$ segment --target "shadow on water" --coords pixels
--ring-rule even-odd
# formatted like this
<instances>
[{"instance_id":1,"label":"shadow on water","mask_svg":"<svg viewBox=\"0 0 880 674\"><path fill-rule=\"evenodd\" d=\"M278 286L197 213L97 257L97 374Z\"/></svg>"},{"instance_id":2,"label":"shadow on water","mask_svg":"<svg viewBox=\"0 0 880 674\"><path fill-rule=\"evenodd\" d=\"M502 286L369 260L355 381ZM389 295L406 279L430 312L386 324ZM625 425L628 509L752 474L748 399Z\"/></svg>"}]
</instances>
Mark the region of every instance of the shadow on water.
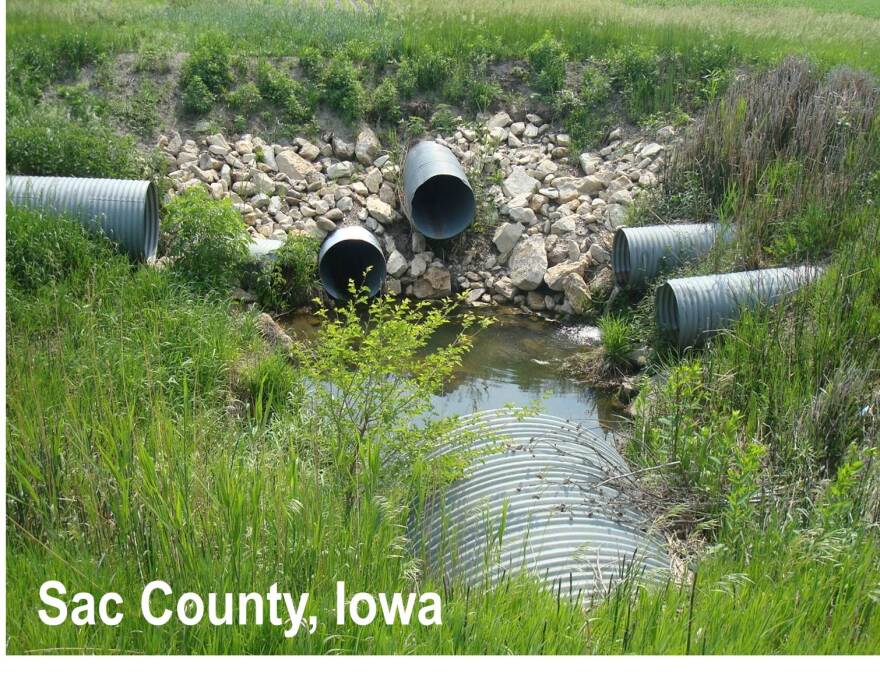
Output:
<instances>
[{"instance_id":1,"label":"shadow on water","mask_svg":"<svg viewBox=\"0 0 880 674\"><path fill-rule=\"evenodd\" d=\"M434 396L435 412L440 416L470 413L502 407L507 404L519 406L540 402L543 413L581 422L589 429L605 434L619 432L626 422L611 403L610 397L573 380L564 365L565 359L583 349L584 335L590 328L563 326L535 318L511 315L498 317L495 323L476 336L471 351L463 356L462 363L440 395ZM294 316L283 321L284 328L301 339L310 339L316 334L319 323L313 316ZM439 330L428 348L438 348L453 341L459 327L453 322Z\"/></svg>"}]
</instances>

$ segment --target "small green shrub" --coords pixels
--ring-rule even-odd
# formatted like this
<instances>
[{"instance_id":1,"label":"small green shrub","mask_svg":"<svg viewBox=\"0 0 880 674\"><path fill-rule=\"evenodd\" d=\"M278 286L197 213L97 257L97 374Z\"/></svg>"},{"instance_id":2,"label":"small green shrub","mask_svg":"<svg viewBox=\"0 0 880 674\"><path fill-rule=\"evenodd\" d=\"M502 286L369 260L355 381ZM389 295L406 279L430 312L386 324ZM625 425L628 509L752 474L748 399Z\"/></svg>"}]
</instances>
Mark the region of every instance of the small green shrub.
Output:
<instances>
[{"instance_id":1,"label":"small green shrub","mask_svg":"<svg viewBox=\"0 0 880 674\"><path fill-rule=\"evenodd\" d=\"M396 87L400 96L405 99L414 95L417 89L417 73L413 63L410 59L402 59L399 63L395 75L395 81Z\"/></svg>"},{"instance_id":2,"label":"small green shrub","mask_svg":"<svg viewBox=\"0 0 880 674\"><path fill-rule=\"evenodd\" d=\"M64 113L54 108L41 107L24 117L16 117L8 119L6 146L8 172L14 174L122 178L140 178L145 166L133 138L128 135L122 135L100 121L85 122L71 119Z\"/></svg>"},{"instance_id":3,"label":"small green shrub","mask_svg":"<svg viewBox=\"0 0 880 674\"><path fill-rule=\"evenodd\" d=\"M233 119L232 126L234 133L239 134L243 134L247 131L248 125L248 121L246 117L238 113Z\"/></svg>"},{"instance_id":4,"label":"small green shrub","mask_svg":"<svg viewBox=\"0 0 880 674\"><path fill-rule=\"evenodd\" d=\"M634 348L636 335L633 326L626 319L608 315L599 319L598 326L601 330L602 340L606 358L616 366L628 366L628 356Z\"/></svg>"},{"instance_id":5,"label":"small green shrub","mask_svg":"<svg viewBox=\"0 0 880 674\"><path fill-rule=\"evenodd\" d=\"M404 125L405 131L410 138L419 138L425 135L427 131L427 126L424 119L418 116L410 116L406 121Z\"/></svg>"},{"instance_id":6,"label":"small green shrub","mask_svg":"<svg viewBox=\"0 0 880 674\"><path fill-rule=\"evenodd\" d=\"M191 284L200 289L215 289L223 291L239 279L242 269L248 258L247 235L243 221L228 199L218 201L211 198L205 189L193 188L175 197L167 206L163 219L163 226L167 236L166 253L173 261L173 269Z\"/></svg>"},{"instance_id":7,"label":"small green shrub","mask_svg":"<svg viewBox=\"0 0 880 674\"><path fill-rule=\"evenodd\" d=\"M243 372L242 377L250 413L257 422L264 423L287 405L292 394L296 389L299 383L297 374L282 353L274 352L262 358Z\"/></svg>"},{"instance_id":8,"label":"small green shrub","mask_svg":"<svg viewBox=\"0 0 880 674\"><path fill-rule=\"evenodd\" d=\"M300 51L299 60L299 64L304 74L311 78L318 78L323 66L324 60L323 56L316 48L307 46Z\"/></svg>"},{"instance_id":9,"label":"small green shrub","mask_svg":"<svg viewBox=\"0 0 880 674\"><path fill-rule=\"evenodd\" d=\"M269 310L282 311L305 303L316 285L317 271L317 257L319 242L311 236L291 235L277 252L271 263L263 265L258 270L255 285L256 293L262 306Z\"/></svg>"},{"instance_id":10,"label":"small green shrub","mask_svg":"<svg viewBox=\"0 0 880 674\"><path fill-rule=\"evenodd\" d=\"M226 103L234 111L247 115L251 114L259 108L262 98L260 91L256 84L248 81L226 95Z\"/></svg>"},{"instance_id":11,"label":"small green shrub","mask_svg":"<svg viewBox=\"0 0 880 674\"><path fill-rule=\"evenodd\" d=\"M285 121L291 124L305 124L312 119L314 108L314 94L301 83L293 78L290 74L266 61L262 61L257 65L256 84L262 98L282 109L286 117Z\"/></svg>"},{"instance_id":12,"label":"small green shrub","mask_svg":"<svg viewBox=\"0 0 880 674\"><path fill-rule=\"evenodd\" d=\"M399 119L401 112L398 100L398 93L394 79L390 77L386 77L373 91L372 96L371 107L373 115L380 120L391 121L395 121Z\"/></svg>"},{"instance_id":13,"label":"small green shrub","mask_svg":"<svg viewBox=\"0 0 880 674\"><path fill-rule=\"evenodd\" d=\"M215 96L199 76L193 76L188 79L183 92L183 106L186 111L193 114L205 114L211 110L215 102Z\"/></svg>"},{"instance_id":14,"label":"small green shrub","mask_svg":"<svg viewBox=\"0 0 880 674\"><path fill-rule=\"evenodd\" d=\"M191 80L198 78L209 91L216 96L223 94L233 82L230 51L227 38L221 34L209 34L200 38L195 47L183 64L181 74L181 87L186 91Z\"/></svg>"},{"instance_id":15,"label":"small green shrub","mask_svg":"<svg viewBox=\"0 0 880 674\"><path fill-rule=\"evenodd\" d=\"M87 122L106 115L109 108L106 98L97 96L90 91L88 85L83 83L74 85L62 85L58 87L57 92L58 98L63 101L70 113L71 117L78 121Z\"/></svg>"},{"instance_id":16,"label":"small green shrub","mask_svg":"<svg viewBox=\"0 0 880 674\"><path fill-rule=\"evenodd\" d=\"M554 39L548 31L544 36L528 48L527 55L532 71L532 78L535 88L546 94L552 94L563 88L565 81L567 55L561 43Z\"/></svg>"},{"instance_id":17,"label":"small green shrub","mask_svg":"<svg viewBox=\"0 0 880 674\"><path fill-rule=\"evenodd\" d=\"M579 96L584 103L589 106L600 106L605 104L608 100L612 92L612 84L611 79L605 72L595 65L589 64L583 70L581 78L581 86Z\"/></svg>"},{"instance_id":18,"label":"small green shrub","mask_svg":"<svg viewBox=\"0 0 880 674\"><path fill-rule=\"evenodd\" d=\"M450 106L443 104L439 104L430 119L430 124L431 128L442 133L448 133L455 129L456 126L455 115Z\"/></svg>"},{"instance_id":19,"label":"small green shrub","mask_svg":"<svg viewBox=\"0 0 880 674\"><path fill-rule=\"evenodd\" d=\"M367 96L360 78L360 73L354 64L347 60L333 59L328 65L324 72L321 80L323 100L332 108L338 112L349 122L353 122L361 118L367 106Z\"/></svg>"}]
</instances>

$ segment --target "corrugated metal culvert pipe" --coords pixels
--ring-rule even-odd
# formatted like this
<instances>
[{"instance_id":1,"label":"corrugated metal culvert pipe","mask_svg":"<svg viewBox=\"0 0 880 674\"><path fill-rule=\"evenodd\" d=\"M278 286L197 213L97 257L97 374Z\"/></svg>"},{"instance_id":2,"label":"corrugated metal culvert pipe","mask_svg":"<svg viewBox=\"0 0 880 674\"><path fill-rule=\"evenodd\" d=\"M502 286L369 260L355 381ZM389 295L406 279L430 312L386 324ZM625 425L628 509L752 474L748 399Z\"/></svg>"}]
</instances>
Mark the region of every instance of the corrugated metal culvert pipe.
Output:
<instances>
[{"instance_id":1,"label":"corrugated metal culvert pipe","mask_svg":"<svg viewBox=\"0 0 880 674\"><path fill-rule=\"evenodd\" d=\"M615 232L612 251L612 264L617 284L624 287L635 288L642 287L650 280L665 270L671 270L690 260L706 254L714 245L718 237L729 239L733 232L732 227L715 223L681 224L621 228Z\"/></svg>"},{"instance_id":2,"label":"corrugated metal culvert pipe","mask_svg":"<svg viewBox=\"0 0 880 674\"><path fill-rule=\"evenodd\" d=\"M448 148L431 141L422 141L413 146L407 154L404 165L404 211L414 227L425 236L434 239L448 239L464 231L473 221L476 211L476 203L474 193L462 168L455 156Z\"/></svg>"},{"instance_id":3,"label":"corrugated metal culvert pipe","mask_svg":"<svg viewBox=\"0 0 880 674\"><path fill-rule=\"evenodd\" d=\"M356 286L366 285L370 296L374 296L381 290L386 274L386 260L379 242L373 234L363 227L357 226L339 228L324 240L318 254L318 269L319 277L327 293L335 299L347 299L349 295L349 282L353 280Z\"/></svg>"},{"instance_id":4,"label":"corrugated metal culvert pipe","mask_svg":"<svg viewBox=\"0 0 880 674\"><path fill-rule=\"evenodd\" d=\"M775 303L798 288L816 279L822 270L816 267L802 266L793 268L776 268L727 274L671 279L658 289L655 300L656 321L660 334L681 348L701 343L712 333L724 328L739 316L741 309Z\"/></svg>"},{"instance_id":5,"label":"corrugated metal culvert pipe","mask_svg":"<svg viewBox=\"0 0 880 674\"><path fill-rule=\"evenodd\" d=\"M662 545L649 531L648 519L638 512L634 497L622 489L631 479L626 463L613 446L578 424L547 415L519 416L509 410L495 410L462 417L462 427L435 454L496 449L492 444L502 443L503 451L486 454L473 461L465 477L448 486L443 495L428 503L421 519L410 521L410 539L431 570L453 575L467 584L494 583L510 573L528 572L571 600L586 600L628 572L661 571L668 568L668 560Z\"/></svg>"},{"instance_id":6,"label":"corrugated metal culvert pipe","mask_svg":"<svg viewBox=\"0 0 880 674\"><path fill-rule=\"evenodd\" d=\"M86 178L15 176L8 176L6 181L7 199L17 205L51 211L76 219L88 227L98 227L132 257L138 260L148 260L155 257L159 233L159 212L157 190L150 181Z\"/></svg>"}]
</instances>

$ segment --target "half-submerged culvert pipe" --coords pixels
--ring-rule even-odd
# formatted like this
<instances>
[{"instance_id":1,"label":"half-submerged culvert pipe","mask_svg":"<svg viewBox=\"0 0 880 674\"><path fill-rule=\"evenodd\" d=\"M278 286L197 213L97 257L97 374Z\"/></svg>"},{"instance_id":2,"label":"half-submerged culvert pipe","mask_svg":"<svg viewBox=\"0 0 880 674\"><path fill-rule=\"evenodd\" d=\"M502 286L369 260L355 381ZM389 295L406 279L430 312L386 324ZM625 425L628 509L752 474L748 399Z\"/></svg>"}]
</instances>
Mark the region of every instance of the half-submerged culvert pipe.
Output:
<instances>
[{"instance_id":1,"label":"half-submerged culvert pipe","mask_svg":"<svg viewBox=\"0 0 880 674\"><path fill-rule=\"evenodd\" d=\"M700 223L696 224L679 224L621 228L615 232L612 250L612 265L617 285L628 288L639 288L661 273L678 267L688 261L704 255L710 251L719 237L723 240L729 239L734 231L731 226L715 223Z\"/></svg>"},{"instance_id":2,"label":"half-submerged culvert pipe","mask_svg":"<svg viewBox=\"0 0 880 674\"><path fill-rule=\"evenodd\" d=\"M338 229L328 236L321 245L318 255L318 274L324 288L331 297L338 300L349 299L349 285L352 280L356 287L366 286L369 296L374 296L381 290L386 274L386 261L380 243L370 231L361 226L350 226Z\"/></svg>"},{"instance_id":3,"label":"half-submerged culvert pipe","mask_svg":"<svg viewBox=\"0 0 880 674\"><path fill-rule=\"evenodd\" d=\"M156 187L151 181L61 177L9 176L6 180L7 199L17 205L56 213L77 220L88 228L99 229L134 259L144 261L155 258L159 234L159 208Z\"/></svg>"},{"instance_id":4,"label":"half-submerged culvert pipe","mask_svg":"<svg viewBox=\"0 0 880 674\"><path fill-rule=\"evenodd\" d=\"M455 156L448 148L431 141L423 141L414 145L407 154L404 165L404 211L415 229L431 239L448 239L464 231L473 221L476 211L476 203L474 193L462 168Z\"/></svg>"},{"instance_id":5,"label":"half-submerged culvert pipe","mask_svg":"<svg viewBox=\"0 0 880 674\"><path fill-rule=\"evenodd\" d=\"M821 273L821 268L807 266L790 268L776 268L716 275L671 279L658 289L655 300L656 321L660 334L680 348L701 344L713 333L723 329L738 317L743 309L776 303L802 286L815 280Z\"/></svg>"},{"instance_id":6,"label":"half-submerged culvert pipe","mask_svg":"<svg viewBox=\"0 0 880 674\"><path fill-rule=\"evenodd\" d=\"M465 475L427 503L421 516L410 519L409 534L417 555L425 559L430 571L450 575L468 585L497 582L511 574L527 572L571 600L586 601L605 590L627 573L662 573L670 565L662 543L651 533L650 520L639 511L630 469L615 448L582 425L548 415L520 416L513 410L500 409L462 417L460 426L433 455L474 452Z\"/></svg>"}]
</instances>

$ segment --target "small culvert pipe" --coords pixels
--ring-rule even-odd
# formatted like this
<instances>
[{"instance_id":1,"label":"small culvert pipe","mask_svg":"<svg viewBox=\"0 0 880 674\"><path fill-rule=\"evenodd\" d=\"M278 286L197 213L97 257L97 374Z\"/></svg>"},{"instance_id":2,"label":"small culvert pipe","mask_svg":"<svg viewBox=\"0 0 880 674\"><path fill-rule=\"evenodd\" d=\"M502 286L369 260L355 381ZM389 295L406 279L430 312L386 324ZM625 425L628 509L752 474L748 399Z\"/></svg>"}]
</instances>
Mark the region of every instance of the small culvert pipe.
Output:
<instances>
[{"instance_id":1,"label":"small culvert pipe","mask_svg":"<svg viewBox=\"0 0 880 674\"><path fill-rule=\"evenodd\" d=\"M658 289L655 300L656 322L661 336L682 348L703 343L708 336L726 327L739 316L742 310L760 305L774 304L800 287L813 281L822 273L820 268L808 266L790 268L776 268L727 274L671 279Z\"/></svg>"},{"instance_id":2,"label":"small culvert pipe","mask_svg":"<svg viewBox=\"0 0 880 674\"><path fill-rule=\"evenodd\" d=\"M612 265L617 285L628 288L639 288L665 270L675 269L690 260L695 259L709 252L719 237L726 241L732 236L733 228L716 223L700 223L696 224L679 224L621 228L615 232L612 250Z\"/></svg>"},{"instance_id":3,"label":"small culvert pipe","mask_svg":"<svg viewBox=\"0 0 880 674\"><path fill-rule=\"evenodd\" d=\"M331 297L338 300L350 299L349 285L352 280L357 288L365 285L371 298L381 290L386 274L386 261L379 242L373 234L363 227L351 226L336 230L324 240L318 254L318 269L319 277L324 288Z\"/></svg>"},{"instance_id":4,"label":"small culvert pipe","mask_svg":"<svg viewBox=\"0 0 880 674\"><path fill-rule=\"evenodd\" d=\"M149 181L89 178L61 177L8 176L6 180L7 199L15 205L49 211L72 218L93 229L100 228L108 238L115 242L134 259L145 261L155 258L159 235L159 207L156 186Z\"/></svg>"},{"instance_id":5,"label":"small culvert pipe","mask_svg":"<svg viewBox=\"0 0 880 674\"><path fill-rule=\"evenodd\" d=\"M475 196L464 171L455 156L448 148L431 141L422 141L413 146L407 154L404 165L404 211L415 229L431 239L448 239L464 231L474 219L476 211Z\"/></svg>"}]
</instances>

